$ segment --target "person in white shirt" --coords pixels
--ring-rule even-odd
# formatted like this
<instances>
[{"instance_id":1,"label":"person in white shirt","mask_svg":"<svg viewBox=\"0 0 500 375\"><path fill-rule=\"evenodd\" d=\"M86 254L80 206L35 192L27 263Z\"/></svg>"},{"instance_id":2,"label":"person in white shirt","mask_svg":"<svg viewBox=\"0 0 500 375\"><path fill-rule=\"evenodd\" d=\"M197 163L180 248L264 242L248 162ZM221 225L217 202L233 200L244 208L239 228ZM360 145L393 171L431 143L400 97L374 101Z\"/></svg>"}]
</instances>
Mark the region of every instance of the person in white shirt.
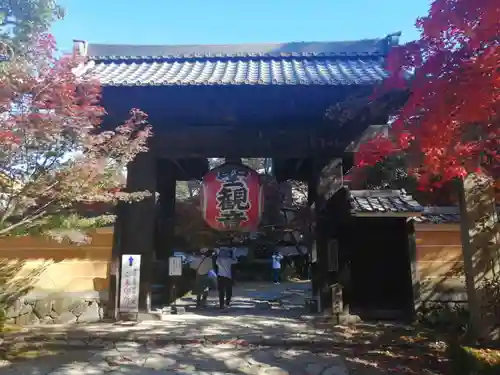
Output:
<instances>
[{"instance_id":1,"label":"person in white shirt","mask_svg":"<svg viewBox=\"0 0 500 375\"><path fill-rule=\"evenodd\" d=\"M281 261L284 257L278 252L273 252L272 259L273 279L273 280L275 284L279 284L280 280L281 266Z\"/></svg>"},{"instance_id":2,"label":"person in white shirt","mask_svg":"<svg viewBox=\"0 0 500 375\"><path fill-rule=\"evenodd\" d=\"M218 271L218 280L219 302L220 308L222 309L229 306L231 302L233 285L232 270L232 265L238 262L236 261L234 249L219 249L217 256L216 263Z\"/></svg>"},{"instance_id":3,"label":"person in white shirt","mask_svg":"<svg viewBox=\"0 0 500 375\"><path fill-rule=\"evenodd\" d=\"M195 287L194 291L196 295L196 303L197 307L205 307L207 302L208 294L210 287L211 279L210 281L209 272L213 269L213 264L211 255L206 247L205 248L200 249L200 255L193 257L191 262L190 267L196 271Z\"/></svg>"}]
</instances>

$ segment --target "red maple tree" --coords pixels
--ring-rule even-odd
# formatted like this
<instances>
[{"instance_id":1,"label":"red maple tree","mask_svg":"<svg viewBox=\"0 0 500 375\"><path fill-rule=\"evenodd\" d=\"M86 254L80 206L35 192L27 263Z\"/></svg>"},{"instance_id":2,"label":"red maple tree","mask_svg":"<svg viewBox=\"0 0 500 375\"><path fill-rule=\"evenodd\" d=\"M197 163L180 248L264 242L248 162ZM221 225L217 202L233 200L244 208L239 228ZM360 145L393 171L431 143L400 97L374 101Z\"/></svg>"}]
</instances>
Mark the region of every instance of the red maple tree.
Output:
<instances>
[{"instance_id":1,"label":"red maple tree","mask_svg":"<svg viewBox=\"0 0 500 375\"><path fill-rule=\"evenodd\" d=\"M150 193L144 192L126 193L121 190L125 182L124 173L126 166L138 153L146 151L146 142L151 133L146 114L138 110L132 110L130 119L113 129L101 129L102 117L106 112L99 102L101 94L99 83L85 77L79 77L75 69L81 61L72 55L57 59L56 45L52 35L44 34L34 43L29 55L11 56L10 61L1 62L0 70L0 237L32 233L65 233L93 225L98 219L92 220L80 217L80 207L96 204L113 204L119 201L139 200ZM104 221L114 219L108 216L99 218Z\"/></svg>"},{"instance_id":2,"label":"red maple tree","mask_svg":"<svg viewBox=\"0 0 500 375\"><path fill-rule=\"evenodd\" d=\"M498 305L498 300L489 301L487 297L498 294L479 292L487 286L495 285L496 291L500 290L500 279L495 275L500 265L500 240L498 219L494 206L492 182L500 177L500 3L496 0L434 0L428 15L416 21L421 33L420 39L392 50L387 65L390 75L380 90L404 89L409 91L409 98L396 115L388 136L379 136L361 146L357 158L359 169L382 162L389 156L399 155L404 158L409 174L417 178L422 189L434 189L452 181L461 181L459 192L459 202L462 214L461 225L463 257L469 307L471 314L471 334L477 338L484 338L491 335L494 330L490 329L500 318L492 312L491 306ZM482 286L477 280L483 280Z\"/></svg>"},{"instance_id":3,"label":"red maple tree","mask_svg":"<svg viewBox=\"0 0 500 375\"><path fill-rule=\"evenodd\" d=\"M361 167L376 164L392 153L405 153L409 173L418 178L422 188L438 187L450 180L464 177L469 173L477 171L479 167L488 175L496 177L500 170L500 6L497 0L435 0L432 4L428 15L417 20L417 26L421 32L421 39L393 49L388 59L387 67L390 75L380 91L405 88L410 91L409 99L398 113L392 125L389 138L379 137L361 146L357 158L357 165Z\"/></svg>"}]
</instances>

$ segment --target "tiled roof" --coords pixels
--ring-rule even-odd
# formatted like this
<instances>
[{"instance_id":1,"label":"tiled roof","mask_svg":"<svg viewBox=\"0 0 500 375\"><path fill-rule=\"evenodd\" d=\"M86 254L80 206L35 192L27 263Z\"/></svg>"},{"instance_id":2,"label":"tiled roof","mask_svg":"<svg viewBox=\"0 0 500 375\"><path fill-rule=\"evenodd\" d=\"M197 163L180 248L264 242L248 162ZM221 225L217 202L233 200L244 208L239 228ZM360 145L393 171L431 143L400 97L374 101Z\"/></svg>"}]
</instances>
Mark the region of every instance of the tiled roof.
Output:
<instances>
[{"instance_id":1,"label":"tiled roof","mask_svg":"<svg viewBox=\"0 0 500 375\"><path fill-rule=\"evenodd\" d=\"M390 47L396 43L394 35L387 38L349 42L317 42L305 43L220 45L178 46L142 46L87 44L77 41L74 50L89 57L89 61L76 69L78 75L90 74L99 79L102 85L117 86L214 85L371 85L385 78L384 59Z\"/></svg>"},{"instance_id":2,"label":"tiled roof","mask_svg":"<svg viewBox=\"0 0 500 375\"><path fill-rule=\"evenodd\" d=\"M351 205L351 213L356 214L375 214L373 215L382 214L414 214L421 213L424 209L411 195L407 195L404 191L394 190L350 190L349 200Z\"/></svg>"},{"instance_id":3,"label":"tiled roof","mask_svg":"<svg viewBox=\"0 0 500 375\"><path fill-rule=\"evenodd\" d=\"M460 216L459 208L455 206L450 207L425 207L425 211L423 212L421 216L413 218L416 223L434 224L455 224L460 223ZM500 206L497 206L497 211L500 215Z\"/></svg>"},{"instance_id":4,"label":"tiled roof","mask_svg":"<svg viewBox=\"0 0 500 375\"><path fill-rule=\"evenodd\" d=\"M437 224L455 224L460 222L460 214L429 214L424 212L421 216L414 218L416 223Z\"/></svg>"}]
</instances>

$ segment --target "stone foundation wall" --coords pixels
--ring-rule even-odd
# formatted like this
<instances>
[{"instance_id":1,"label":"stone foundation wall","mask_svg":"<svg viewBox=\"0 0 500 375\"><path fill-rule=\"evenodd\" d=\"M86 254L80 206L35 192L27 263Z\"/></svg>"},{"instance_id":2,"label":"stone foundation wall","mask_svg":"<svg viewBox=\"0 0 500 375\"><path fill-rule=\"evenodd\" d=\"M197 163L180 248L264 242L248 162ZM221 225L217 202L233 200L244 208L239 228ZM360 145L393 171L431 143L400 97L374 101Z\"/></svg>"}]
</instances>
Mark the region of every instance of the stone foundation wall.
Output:
<instances>
[{"instance_id":1,"label":"stone foundation wall","mask_svg":"<svg viewBox=\"0 0 500 375\"><path fill-rule=\"evenodd\" d=\"M107 298L98 294L90 293L84 295L77 293L53 293L55 294L26 296L20 298L6 310L6 323L22 325L43 324L62 324L73 323L96 322L103 319Z\"/></svg>"},{"instance_id":2,"label":"stone foundation wall","mask_svg":"<svg viewBox=\"0 0 500 375\"><path fill-rule=\"evenodd\" d=\"M0 240L0 294L8 297L10 301L5 309L7 322L20 325L39 324L93 322L102 320L108 298L109 271L111 260L112 230L107 229L93 234L91 244L79 246L56 242L43 238L26 237Z\"/></svg>"}]
</instances>

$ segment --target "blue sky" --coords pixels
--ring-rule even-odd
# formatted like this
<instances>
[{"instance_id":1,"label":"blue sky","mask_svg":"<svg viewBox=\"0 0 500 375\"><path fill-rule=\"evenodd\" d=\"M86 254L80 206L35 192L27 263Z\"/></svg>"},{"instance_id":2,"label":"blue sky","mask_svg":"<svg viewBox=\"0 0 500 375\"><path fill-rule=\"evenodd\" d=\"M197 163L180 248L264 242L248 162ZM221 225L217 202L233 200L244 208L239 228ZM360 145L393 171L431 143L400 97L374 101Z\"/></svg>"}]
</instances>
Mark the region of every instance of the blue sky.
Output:
<instances>
[{"instance_id":1,"label":"blue sky","mask_svg":"<svg viewBox=\"0 0 500 375\"><path fill-rule=\"evenodd\" d=\"M231 0L58 0L60 4L65 7L67 15L65 19L56 23L53 30L58 42L59 48L66 51L71 49L72 39L81 39L96 43L137 44L216 44L272 42L351 40L382 37L396 31L403 31L402 41L412 40L418 37L418 33L414 26L416 18L427 13L430 0L401 1L397 0L252 0L245 1Z\"/></svg>"}]
</instances>

